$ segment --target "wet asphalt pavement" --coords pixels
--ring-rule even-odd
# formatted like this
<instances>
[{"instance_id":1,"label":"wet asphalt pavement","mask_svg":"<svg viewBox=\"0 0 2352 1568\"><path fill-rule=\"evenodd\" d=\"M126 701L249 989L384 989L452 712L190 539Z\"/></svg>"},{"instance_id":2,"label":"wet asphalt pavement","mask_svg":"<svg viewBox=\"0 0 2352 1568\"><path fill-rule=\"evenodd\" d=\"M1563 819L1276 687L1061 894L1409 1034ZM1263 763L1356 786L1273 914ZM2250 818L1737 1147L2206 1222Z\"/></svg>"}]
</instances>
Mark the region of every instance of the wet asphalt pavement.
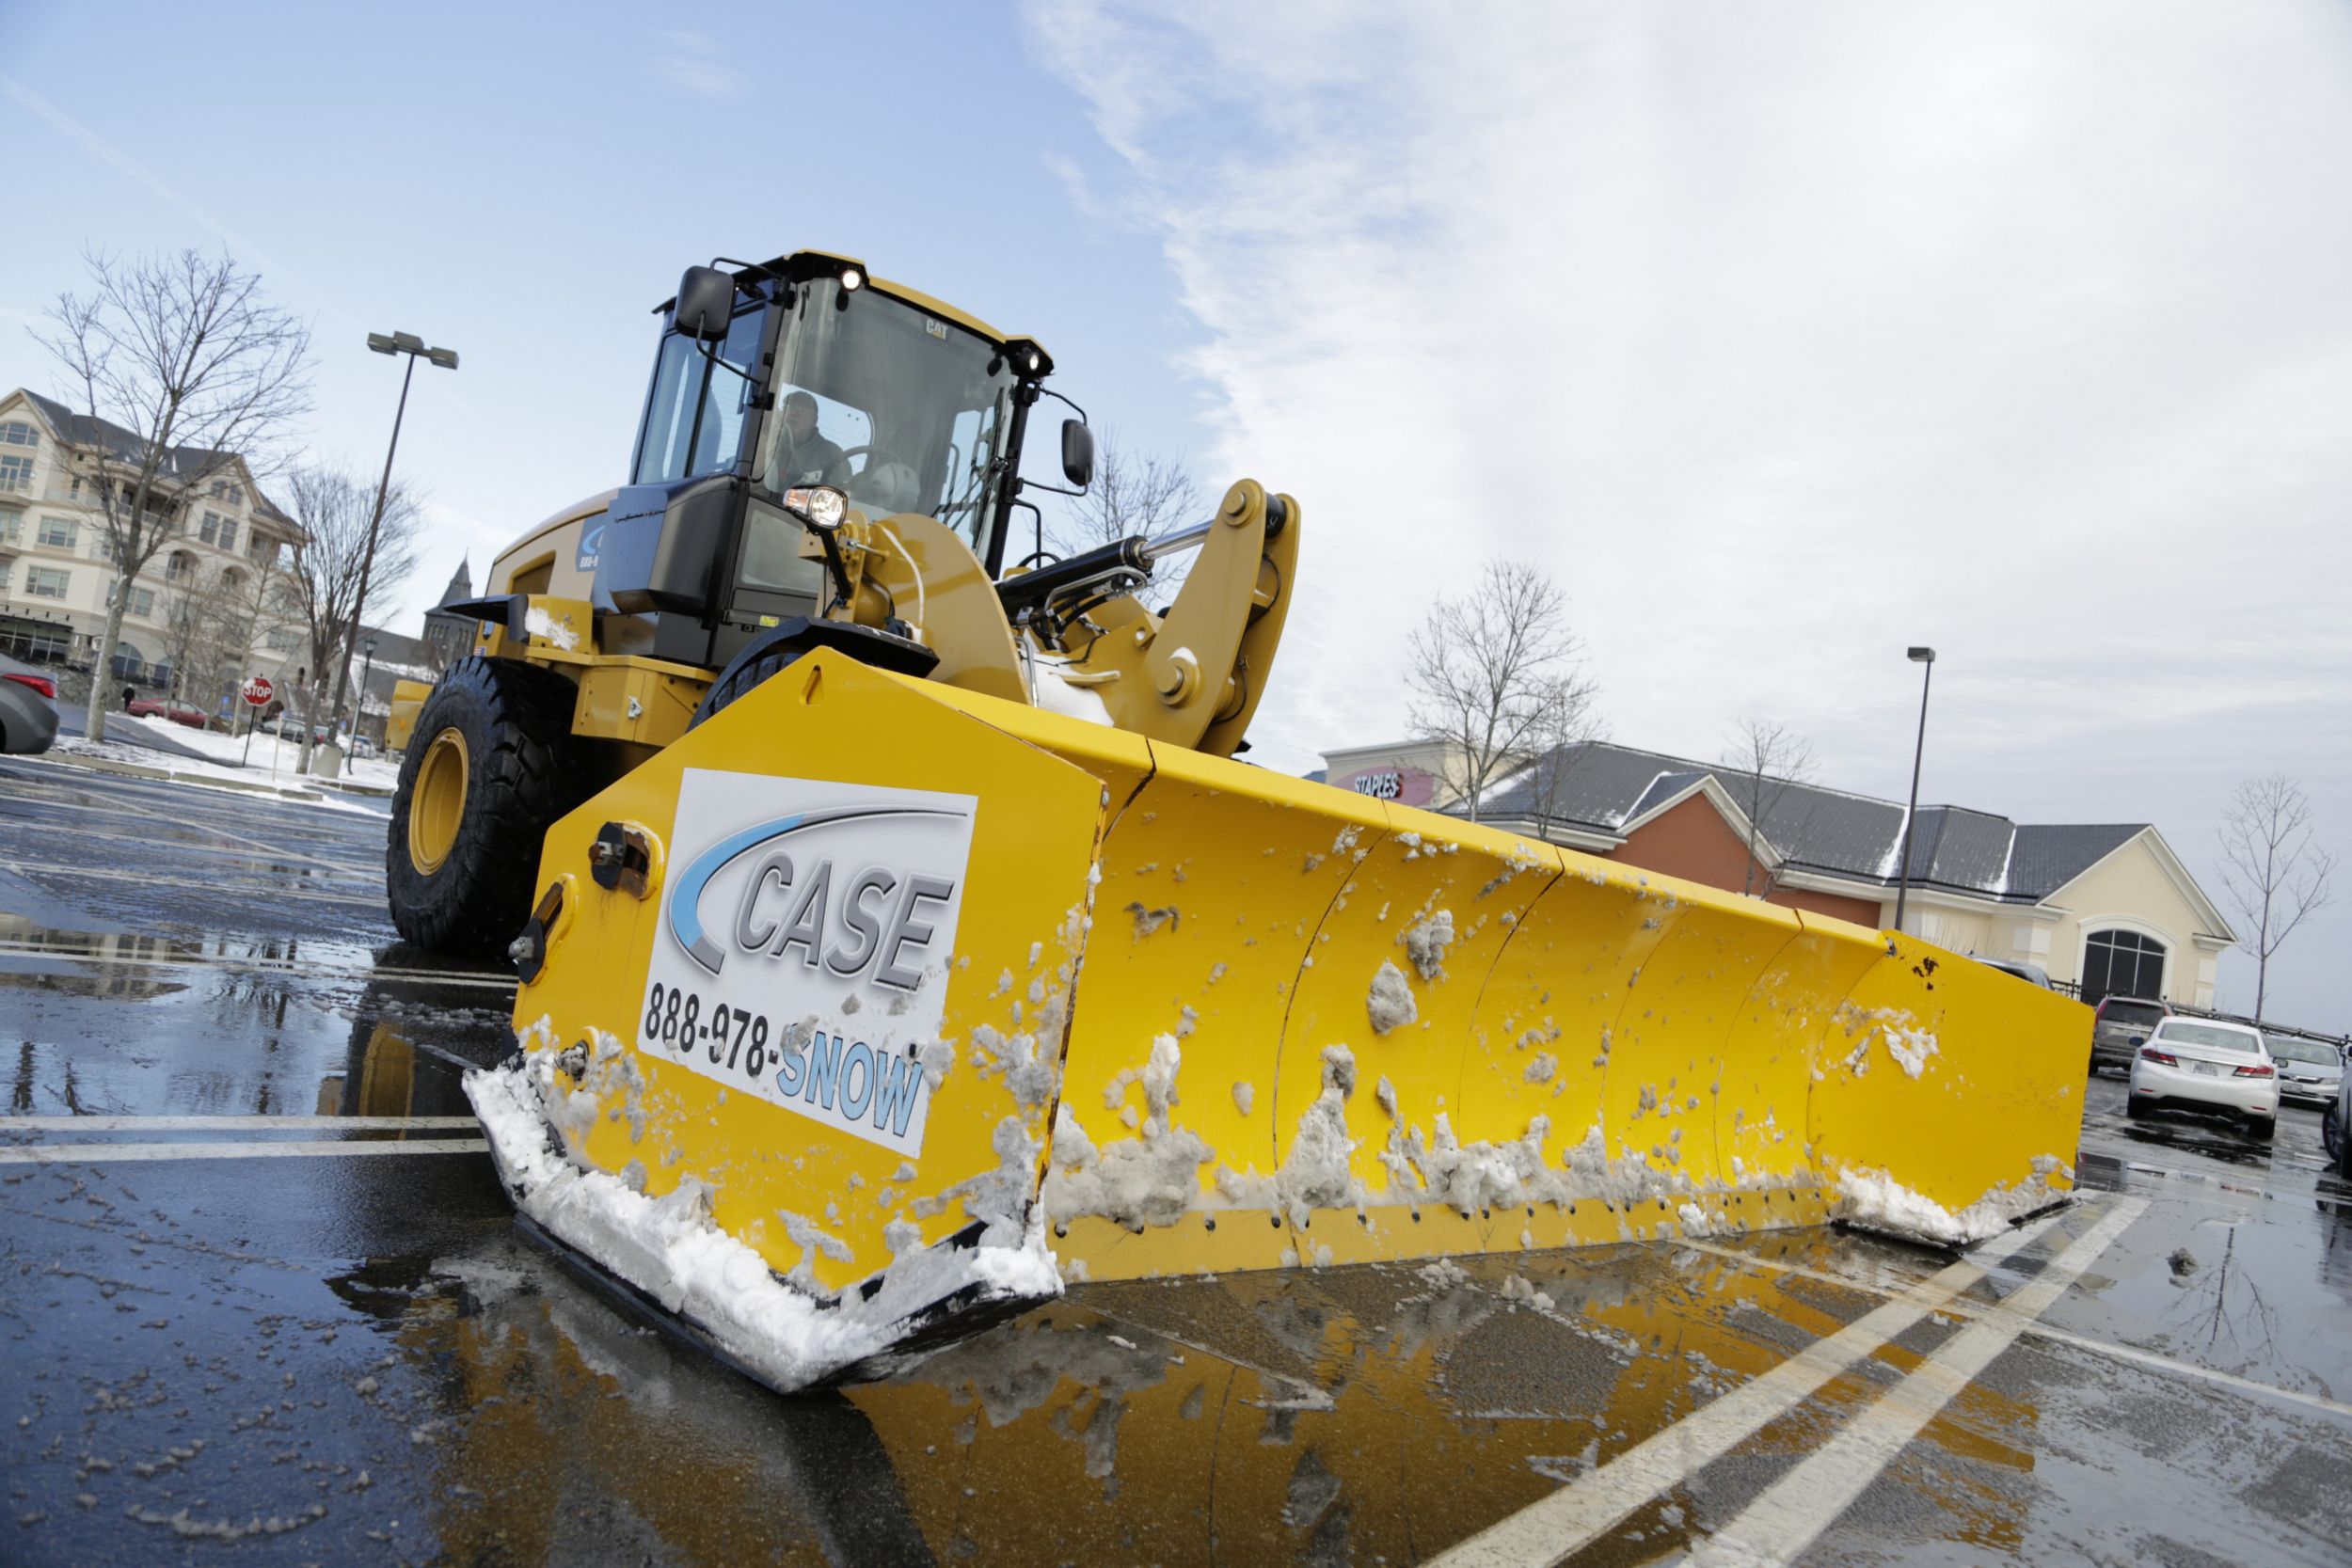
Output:
<instances>
[{"instance_id":1,"label":"wet asphalt pavement","mask_svg":"<svg viewBox=\"0 0 2352 1568\"><path fill-rule=\"evenodd\" d=\"M1417 1562L1475 1540L1476 1560L1902 1562L2345 1563L2352 1518L2352 1191L2321 1169L2314 1113L2289 1108L2269 1148L2218 1128L2125 1122L2121 1079L2090 1085L2079 1170L2086 1196L2004 1259L1967 1263L1861 1236L1813 1230L1488 1259L1089 1286L886 1382L788 1400L754 1387L643 1323L516 1228L469 1117L457 1075L506 1053L510 983L397 946L381 908L384 811L300 805L0 759L0 1042L8 1074L0 1142L0 1435L8 1485L0 1562Z\"/></svg>"}]
</instances>

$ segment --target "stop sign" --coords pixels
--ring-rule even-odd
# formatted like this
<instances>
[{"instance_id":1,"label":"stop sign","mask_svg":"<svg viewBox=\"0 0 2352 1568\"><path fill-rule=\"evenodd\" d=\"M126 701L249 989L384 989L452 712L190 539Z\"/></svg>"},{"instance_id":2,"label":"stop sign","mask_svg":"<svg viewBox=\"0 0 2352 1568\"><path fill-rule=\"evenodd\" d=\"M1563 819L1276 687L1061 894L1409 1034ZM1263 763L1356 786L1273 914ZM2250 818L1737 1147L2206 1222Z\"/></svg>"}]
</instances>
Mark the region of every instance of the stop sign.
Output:
<instances>
[{"instance_id":1,"label":"stop sign","mask_svg":"<svg viewBox=\"0 0 2352 1568\"><path fill-rule=\"evenodd\" d=\"M259 707L270 704L274 695L274 685L268 677L257 674L248 679L242 688L242 697L246 704Z\"/></svg>"}]
</instances>

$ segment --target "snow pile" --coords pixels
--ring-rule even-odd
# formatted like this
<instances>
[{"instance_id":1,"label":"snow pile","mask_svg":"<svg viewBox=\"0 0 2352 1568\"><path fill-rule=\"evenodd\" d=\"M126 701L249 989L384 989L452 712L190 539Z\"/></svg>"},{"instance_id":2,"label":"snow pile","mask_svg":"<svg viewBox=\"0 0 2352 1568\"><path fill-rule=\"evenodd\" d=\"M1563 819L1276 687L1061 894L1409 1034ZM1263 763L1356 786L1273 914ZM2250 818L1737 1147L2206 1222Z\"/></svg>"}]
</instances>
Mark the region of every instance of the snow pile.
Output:
<instances>
[{"instance_id":1,"label":"snow pile","mask_svg":"<svg viewBox=\"0 0 2352 1568\"><path fill-rule=\"evenodd\" d=\"M1837 1178L1838 1196L1832 1209L1833 1217L1858 1227L1938 1246L1963 1246L1997 1235L2022 1218L2066 1200L2066 1192L2051 1185L2051 1175L2061 1172L2070 1180L2072 1170L2057 1156L2044 1154L2032 1160L2032 1175L2016 1183L1994 1189L1957 1213L1895 1180L1885 1170L1853 1167L1839 1171Z\"/></svg>"},{"instance_id":2,"label":"snow pile","mask_svg":"<svg viewBox=\"0 0 2352 1568\"><path fill-rule=\"evenodd\" d=\"M906 1334L908 1318L975 1283L984 1298L1045 1298L1059 1294L1060 1279L1037 1221L1023 1226L1008 1209L995 1211L978 1246L963 1249L905 1247L886 1269L870 1297L853 1290L829 1301L779 1281L757 1253L715 1227L708 1186L690 1174L661 1198L647 1198L618 1177L580 1167L552 1147L550 1108L572 1096L555 1085L559 1055L543 1046L504 1068L469 1071L464 1085L484 1128L501 1177L520 1211L555 1236L704 1330L722 1351L778 1390L792 1391L886 1352ZM831 1240L796 1216L779 1216L809 1251L826 1250ZM580 1095L593 1119L595 1100Z\"/></svg>"},{"instance_id":3,"label":"snow pile","mask_svg":"<svg viewBox=\"0 0 2352 1568\"><path fill-rule=\"evenodd\" d=\"M1940 1053L1936 1035L1917 1023L1909 1011L1899 1008L1862 1008L1851 1003L1841 1005L1837 1018L1850 1038L1860 1036L1856 1045L1842 1064L1852 1076L1860 1077L1867 1071L1871 1043L1882 1038L1889 1055L1911 1080L1920 1079L1931 1056Z\"/></svg>"},{"instance_id":4,"label":"snow pile","mask_svg":"<svg viewBox=\"0 0 2352 1568\"><path fill-rule=\"evenodd\" d=\"M1022 1032L1008 1037L988 1023L976 1024L972 1036L975 1063L983 1076L1001 1075L1005 1088L1022 1108L1041 1111L1060 1087L1060 1065L1057 1055L1041 1051L1039 1035ZM1059 1039L1058 1028L1049 1028L1048 1039Z\"/></svg>"},{"instance_id":5,"label":"snow pile","mask_svg":"<svg viewBox=\"0 0 2352 1568\"><path fill-rule=\"evenodd\" d=\"M1499 1291L1506 1302L1525 1305L1537 1311L1550 1312L1554 1306L1553 1298L1539 1290L1523 1277L1515 1274L1504 1278Z\"/></svg>"},{"instance_id":6,"label":"snow pile","mask_svg":"<svg viewBox=\"0 0 2352 1568\"><path fill-rule=\"evenodd\" d=\"M1442 964L1448 948L1455 935L1452 911L1440 910L1408 929L1400 939L1415 970L1425 983L1445 978Z\"/></svg>"},{"instance_id":7,"label":"snow pile","mask_svg":"<svg viewBox=\"0 0 2352 1568\"><path fill-rule=\"evenodd\" d=\"M1066 1100L1057 1107L1052 1139L1052 1164L1043 1184L1042 1208L1056 1225L1080 1216L1100 1216L1132 1227L1174 1224L1194 1203L1200 1193L1199 1167L1214 1157L1214 1150L1194 1132L1169 1126L1170 1108L1179 1101L1176 1082L1182 1060L1181 1046L1172 1035L1156 1037L1144 1068L1121 1069L1105 1087L1105 1105L1119 1108L1130 1084L1141 1084L1146 1105L1136 1136L1096 1148Z\"/></svg>"},{"instance_id":8,"label":"snow pile","mask_svg":"<svg viewBox=\"0 0 2352 1568\"><path fill-rule=\"evenodd\" d=\"M256 785L317 793L322 799L302 803L382 816L381 803L346 795L325 781L297 773L300 752L298 733L284 740L264 731L252 735L249 752L243 729L232 735L178 725L160 719L135 718L116 711L107 718L109 739L94 743L83 736L59 734L52 752L161 769L175 783L200 785ZM397 784L398 761L346 756L342 782L389 788ZM125 732L147 731L199 753L204 760L140 745Z\"/></svg>"},{"instance_id":9,"label":"snow pile","mask_svg":"<svg viewBox=\"0 0 2352 1568\"><path fill-rule=\"evenodd\" d=\"M1303 1227L1316 1209L1361 1207L1364 1192L1349 1169L1349 1158L1358 1145L1348 1134L1344 1104L1356 1086L1357 1073L1353 1053L1345 1045L1331 1045L1321 1051L1322 1086L1315 1101L1301 1115L1288 1158L1273 1178L1247 1175L1220 1166L1216 1176L1218 1193L1232 1206L1267 1209Z\"/></svg>"},{"instance_id":10,"label":"snow pile","mask_svg":"<svg viewBox=\"0 0 2352 1568\"><path fill-rule=\"evenodd\" d=\"M1490 1207L1565 1201L1568 1193L1558 1176L1545 1167L1541 1148L1549 1132L1549 1118L1536 1115L1520 1139L1499 1144L1484 1140L1464 1147L1459 1141L1445 1112L1435 1116L1433 1139L1425 1143L1420 1129L1393 1128L1380 1158L1391 1176L1391 1191L1406 1202L1439 1202L1467 1216Z\"/></svg>"},{"instance_id":11,"label":"snow pile","mask_svg":"<svg viewBox=\"0 0 2352 1568\"><path fill-rule=\"evenodd\" d=\"M1397 1028L1416 1022L1418 1014L1417 1005L1405 974L1391 961L1384 958L1371 985L1367 1000L1371 1025L1375 1035L1385 1035Z\"/></svg>"}]
</instances>

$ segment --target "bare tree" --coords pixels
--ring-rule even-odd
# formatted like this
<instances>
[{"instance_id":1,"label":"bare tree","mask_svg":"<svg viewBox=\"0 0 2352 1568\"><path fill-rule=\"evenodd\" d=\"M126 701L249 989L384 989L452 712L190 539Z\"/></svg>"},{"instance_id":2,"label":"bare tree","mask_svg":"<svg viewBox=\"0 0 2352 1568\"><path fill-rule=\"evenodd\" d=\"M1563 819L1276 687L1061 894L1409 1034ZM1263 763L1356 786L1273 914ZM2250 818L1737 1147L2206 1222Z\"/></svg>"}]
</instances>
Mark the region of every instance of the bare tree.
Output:
<instances>
[{"instance_id":1,"label":"bare tree","mask_svg":"<svg viewBox=\"0 0 2352 1568\"><path fill-rule=\"evenodd\" d=\"M216 612L214 601L219 588L215 575L197 562L184 566L177 576L167 576L164 591L165 658L172 673L171 695L179 697L190 694L189 676L199 643Z\"/></svg>"},{"instance_id":2,"label":"bare tree","mask_svg":"<svg viewBox=\"0 0 2352 1568\"><path fill-rule=\"evenodd\" d=\"M1184 461L1151 453L1136 454L1121 446L1116 427L1105 427L1099 448L1092 483L1084 494L1071 500L1061 520L1048 531L1049 546L1070 554L1139 534L1151 535L1200 519L1205 506Z\"/></svg>"},{"instance_id":3,"label":"bare tree","mask_svg":"<svg viewBox=\"0 0 2352 1568\"><path fill-rule=\"evenodd\" d=\"M1438 600L1424 625L1407 640L1412 735L1442 744L1450 784L1477 821L1492 784L1592 732L1593 684L1575 673L1582 645L1568 626L1565 595L1541 570L1521 562L1493 560L1465 594Z\"/></svg>"},{"instance_id":4,"label":"bare tree","mask_svg":"<svg viewBox=\"0 0 2352 1568\"><path fill-rule=\"evenodd\" d=\"M289 703L304 719L299 770L308 773L316 733L338 665L348 667L357 636L355 621L375 498L373 486L339 467L316 463L292 471L287 481L294 516L307 535L286 570L285 580L294 610L303 623L306 659ZM396 482L386 495L370 580L370 596L397 588L417 566L422 513L410 493Z\"/></svg>"},{"instance_id":5,"label":"bare tree","mask_svg":"<svg viewBox=\"0 0 2352 1568\"><path fill-rule=\"evenodd\" d=\"M1046 547L1066 556L1137 535L1155 535L1203 518L1206 505L1182 459L1131 451L1120 445L1116 427L1105 427L1098 451L1093 478L1086 493L1068 501L1058 521L1044 531ZM1181 586L1192 557L1184 556L1156 567L1152 583L1154 598L1164 605Z\"/></svg>"},{"instance_id":6,"label":"bare tree","mask_svg":"<svg viewBox=\"0 0 2352 1568\"><path fill-rule=\"evenodd\" d=\"M120 262L96 252L86 254L91 286L88 294L63 293L47 313L53 329L33 334L57 362L92 426L97 450L88 463L115 585L101 643L100 669L119 642L129 588L174 530L176 517L205 484L243 458L250 471L263 468L273 441L309 407L309 331L298 320L263 302L258 276L242 271L229 259L189 250ZM94 681L86 717L92 740L103 738L106 681ZM122 442L105 434L101 420L128 434Z\"/></svg>"},{"instance_id":7,"label":"bare tree","mask_svg":"<svg viewBox=\"0 0 2352 1568\"><path fill-rule=\"evenodd\" d=\"M1746 835L1747 866L1743 893L1756 894L1757 847L1766 820L1777 817L1790 788L1812 780L1816 760L1810 741L1778 722L1750 717L1739 722L1721 760L1730 771L1723 777L1748 821ZM1761 895L1769 895L1779 879L1777 872L1768 873Z\"/></svg>"},{"instance_id":8,"label":"bare tree","mask_svg":"<svg viewBox=\"0 0 2352 1568\"><path fill-rule=\"evenodd\" d=\"M2311 807L2298 784L2283 775L2272 775L2244 782L2225 811L2219 832L2224 887L2232 905L2255 933L2253 947L2258 966L2255 1019L2265 1016L2267 962L2307 916L2331 903L2330 879L2336 859L2331 852L2312 841Z\"/></svg>"}]
</instances>

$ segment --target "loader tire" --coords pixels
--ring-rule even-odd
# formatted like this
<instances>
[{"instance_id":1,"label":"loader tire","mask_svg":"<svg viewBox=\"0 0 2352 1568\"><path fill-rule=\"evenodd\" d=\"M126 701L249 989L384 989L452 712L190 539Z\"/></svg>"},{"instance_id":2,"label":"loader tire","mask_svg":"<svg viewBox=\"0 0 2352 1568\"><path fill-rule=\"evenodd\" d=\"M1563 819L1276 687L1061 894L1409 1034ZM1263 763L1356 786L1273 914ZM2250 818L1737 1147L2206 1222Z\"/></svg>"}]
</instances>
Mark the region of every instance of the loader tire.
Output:
<instances>
[{"instance_id":1,"label":"loader tire","mask_svg":"<svg viewBox=\"0 0 2352 1568\"><path fill-rule=\"evenodd\" d=\"M787 641L771 634L751 642L724 668L703 697L690 721L689 728L699 725L796 660L807 649L805 644Z\"/></svg>"},{"instance_id":2,"label":"loader tire","mask_svg":"<svg viewBox=\"0 0 2352 1568\"><path fill-rule=\"evenodd\" d=\"M552 823L586 797L589 781L570 732L577 689L562 675L535 665L476 655L447 670L421 708L398 778L387 847L388 895L394 924L405 941L450 956L488 957L501 955L529 918L544 833Z\"/></svg>"}]
</instances>

